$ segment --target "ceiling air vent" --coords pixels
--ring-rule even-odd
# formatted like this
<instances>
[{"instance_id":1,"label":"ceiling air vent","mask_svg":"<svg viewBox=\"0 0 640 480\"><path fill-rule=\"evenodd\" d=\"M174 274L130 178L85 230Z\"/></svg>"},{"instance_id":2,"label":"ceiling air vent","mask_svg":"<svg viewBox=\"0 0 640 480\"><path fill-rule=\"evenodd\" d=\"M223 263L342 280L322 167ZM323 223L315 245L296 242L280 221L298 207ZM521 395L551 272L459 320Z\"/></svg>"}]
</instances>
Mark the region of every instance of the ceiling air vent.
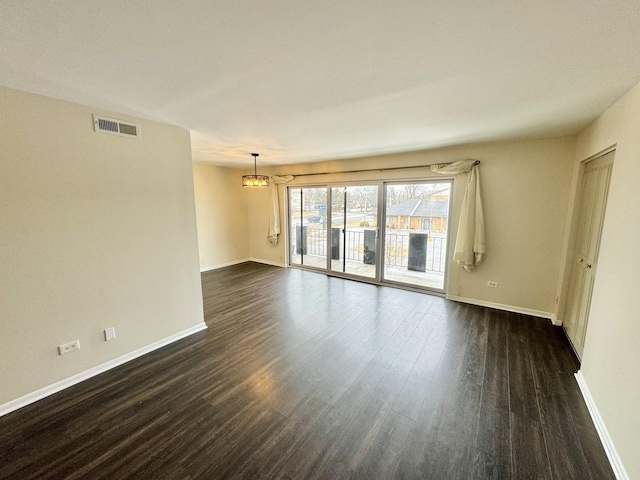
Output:
<instances>
[{"instance_id":1,"label":"ceiling air vent","mask_svg":"<svg viewBox=\"0 0 640 480\"><path fill-rule=\"evenodd\" d=\"M140 138L140 126L136 124L94 115L93 115L95 131L123 136L133 138Z\"/></svg>"}]
</instances>

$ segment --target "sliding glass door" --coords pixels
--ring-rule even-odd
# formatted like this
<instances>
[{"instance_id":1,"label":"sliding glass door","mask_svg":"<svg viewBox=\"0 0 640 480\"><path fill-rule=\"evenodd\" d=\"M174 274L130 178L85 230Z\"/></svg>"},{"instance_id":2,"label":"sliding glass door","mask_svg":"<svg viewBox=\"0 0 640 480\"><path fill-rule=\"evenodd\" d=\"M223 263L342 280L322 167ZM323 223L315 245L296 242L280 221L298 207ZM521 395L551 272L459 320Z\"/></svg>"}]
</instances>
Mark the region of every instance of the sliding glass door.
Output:
<instances>
[{"instance_id":1,"label":"sliding glass door","mask_svg":"<svg viewBox=\"0 0 640 480\"><path fill-rule=\"evenodd\" d=\"M289 189L290 227L290 257L289 261L291 265L301 265L318 268L327 269L326 257L327 225L326 209L327 197L327 187L305 187Z\"/></svg>"},{"instance_id":2,"label":"sliding glass door","mask_svg":"<svg viewBox=\"0 0 640 480\"><path fill-rule=\"evenodd\" d=\"M361 278L376 283L390 283L423 289L444 291L447 260L451 181L417 181L354 185L325 185L288 188L289 218L289 265L317 269L340 276ZM378 204L384 204L384 212L379 211Z\"/></svg>"},{"instance_id":3,"label":"sliding glass door","mask_svg":"<svg viewBox=\"0 0 640 480\"><path fill-rule=\"evenodd\" d=\"M335 272L371 278L376 278L376 264L378 240L378 230L377 226L378 212L378 185L366 185L364 186L345 186L331 187L331 258L330 269Z\"/></svg>"},{"instance_id":4,"label":"sliding glass door","mask_svg":"<svg viewBox=\"0 0 640 480\"><path fill-rule=\"evenodd\" d=\"M444 291L447 260L451 182L441 182L425 181L420 182L386 183L385 190L383 275L382 280L387 282Z\"/></svg>"},{"instance_id":5,"label":"sliding glass door","mask_svg":"<svg viewBox=\"0 0 640 480\"><path fill-rule=\"evenodd\" d=\"M378 255L378 185L362 185L360 186L343 186L293 187L289 188L289 263L295 265L323 269L345 275L374 279L378 277L376 267Z\"/></svg>"}]
</instances>

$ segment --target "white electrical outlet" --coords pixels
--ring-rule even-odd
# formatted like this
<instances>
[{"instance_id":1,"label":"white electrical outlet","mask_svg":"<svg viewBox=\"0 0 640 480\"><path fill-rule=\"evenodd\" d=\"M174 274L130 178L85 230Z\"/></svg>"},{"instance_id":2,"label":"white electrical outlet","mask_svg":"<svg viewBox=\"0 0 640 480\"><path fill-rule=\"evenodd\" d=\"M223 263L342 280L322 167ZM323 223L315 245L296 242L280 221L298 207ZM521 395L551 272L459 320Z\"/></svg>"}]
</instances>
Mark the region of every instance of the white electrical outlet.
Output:
<instances>
[{"instance_id":1,"label":"white electrical outlet","mask_svg":"<svg viewBox=\"0 0 640 480\"><path fill-rule=\"evenodd\" d=\"M487 286L493 288L497 288L498 286L498 282L494 281L488 281L487 284Z\"/></svg>"},{"instance_id":2,"label":"white electrical outlet","mask_svg":"<svg viewBox=\"0 0 640 480\"><path fill-rule=\"evenodd\" d=\"M78 349L80 348L80 345L79 340L75 340L77 341L70 342L66 344L60 345L58 347L59 355L62 355Z\"/></svg>"},{"instance_id":3,"label":"white electrical outlet","mask_svg":"<svg viewBox=\"0 0 640 480\"><path fill-rule=\"evenodd\" d=\"M112 340L116 338L115 327L110 327L106 329L105 328L104 333L105 341L108 341Z\"/></svg>"}]
</instances>

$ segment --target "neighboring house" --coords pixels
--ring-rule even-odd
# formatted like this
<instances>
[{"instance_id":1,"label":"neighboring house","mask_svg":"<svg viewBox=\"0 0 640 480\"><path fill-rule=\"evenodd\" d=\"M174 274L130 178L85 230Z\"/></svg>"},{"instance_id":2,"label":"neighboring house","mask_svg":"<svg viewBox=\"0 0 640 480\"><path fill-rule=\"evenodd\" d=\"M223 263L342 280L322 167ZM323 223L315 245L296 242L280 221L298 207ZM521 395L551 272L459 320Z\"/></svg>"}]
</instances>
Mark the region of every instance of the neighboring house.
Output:
<instances>
[{"instance_id":1,"label":"neighboring house","mask_svg":"<svg viewBox=\"0 0 640 480\"><path fill-rule=\"evenodd\" d=\"M446 232L449 207L449 203L448 198L443 195L435 195L426 200L410 199L399 204L389 207L386 212L387 224L388 228L416 230L427 230L440 233Z\"/></svg>"}]
</instances>

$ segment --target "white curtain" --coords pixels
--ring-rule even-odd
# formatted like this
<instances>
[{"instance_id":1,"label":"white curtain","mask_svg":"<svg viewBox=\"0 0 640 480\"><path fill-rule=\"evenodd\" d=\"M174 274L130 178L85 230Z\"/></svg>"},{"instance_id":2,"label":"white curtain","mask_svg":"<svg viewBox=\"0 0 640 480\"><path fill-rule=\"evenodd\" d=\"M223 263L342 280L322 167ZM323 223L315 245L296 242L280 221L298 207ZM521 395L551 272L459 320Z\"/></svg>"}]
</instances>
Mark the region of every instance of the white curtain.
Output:
<instances>
[{"instance_id":1,"label":"white curtain","mask_svg":"<svg viewBox=\"0 0 640 480\"><path fill-rule=\"evenodd\" d=\"M432 171L443 174L455 175L468 172L468 178L462 205L453 259L460 265L468 271L473 271L483 260L486 253L485 240L485 229L483 209L481 198L481 192L478 162L474 160L462 160L450 164L432 165Z\"/></svg>"},{"instance_id":2,"label":"white curtain","mask_svg":"<svg viewBox=\"0 0 640 480\"><path fill-rule=\"evenodd\" d=\"M279 185L285 184L295 178L291 175L278 176L277 174L270 177L271 184L270 186L271 192L269 208L269 219L267 235L269 242L274 245L277 245L278 241L278 236L280 233L280 215L279 192L278 194Z\"/></svg>"}]
</instances>

